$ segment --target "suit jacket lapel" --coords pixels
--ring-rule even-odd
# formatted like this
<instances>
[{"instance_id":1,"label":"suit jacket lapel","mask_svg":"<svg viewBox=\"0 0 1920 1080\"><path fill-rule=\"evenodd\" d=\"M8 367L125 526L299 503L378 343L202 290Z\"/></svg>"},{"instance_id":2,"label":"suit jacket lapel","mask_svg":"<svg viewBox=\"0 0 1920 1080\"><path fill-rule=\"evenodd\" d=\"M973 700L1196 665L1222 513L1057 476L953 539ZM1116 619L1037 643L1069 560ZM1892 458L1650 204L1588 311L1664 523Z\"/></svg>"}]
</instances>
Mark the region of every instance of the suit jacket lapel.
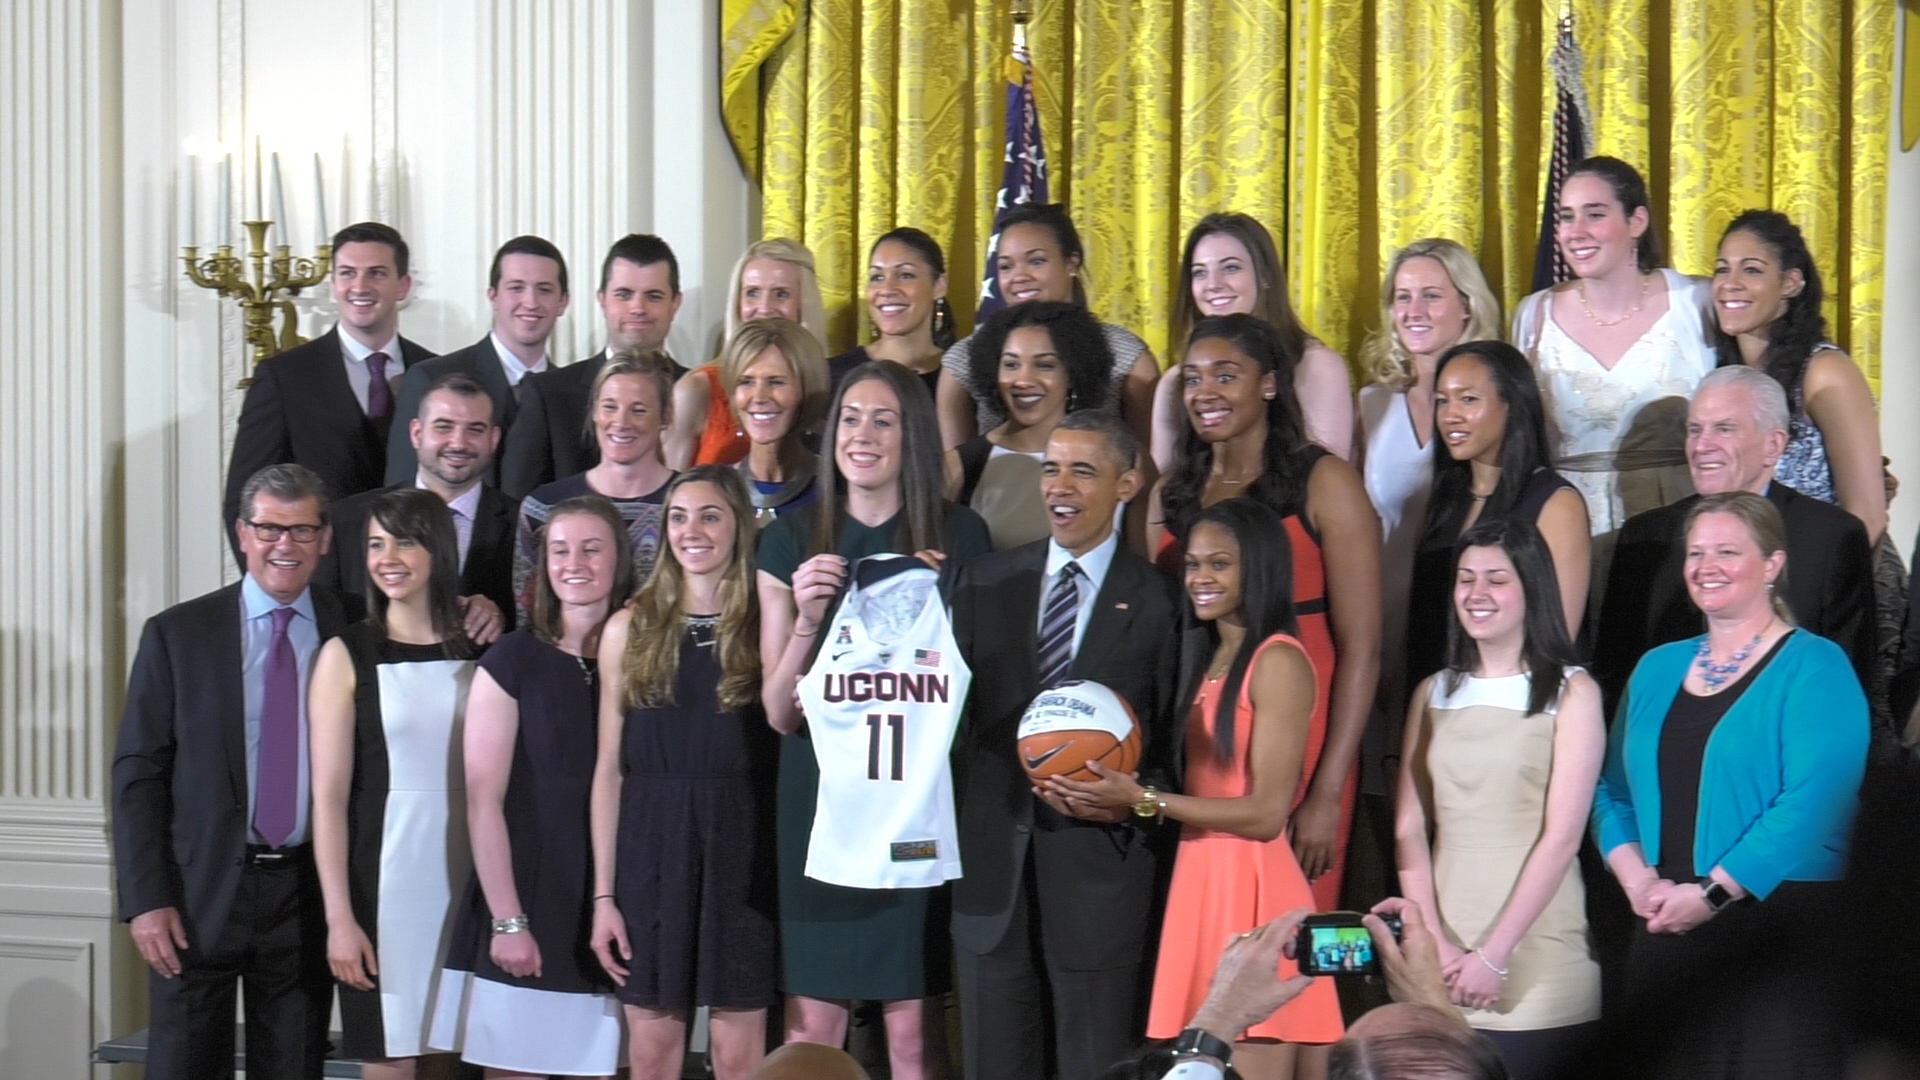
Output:
<instances>
[{"instance_id":1,"label":"suit jacket lapel","mask_svg":"<svg viewBox=\"0 0 1920 1080\"><path fill-rule=\"evenodd\" d=\"M1022 560L1023 564L999 593L1006 598L1006 611L1013 624L1007 629L1013 636L1016 656L1034 656L1034 665L1026 671L1038 690L1038 622L1042 591L1045 585L1044 569L1047 547L1044 542L1034 546L1032 554Z\"/></svg>"},{"instance_id":2,"label":"suit jacket lapel","mask_svg":"<svg viewBox=\"0 0 1920 1080\"><path fill-rule=\"evenodd\" d=\"M333 415L364 417L364 411L354 393L346 372L344 355L337 326L313 342L317 362L314 372L315 385L320 396L317 412Z\"/></svg>"},{"instance_id":3,"label":"suit jacket lapel","mask_svg":"<svg viewBox=\"0 0 1920 1080\"><path fill-rule=\"evenodd\" d=\"M500 557L497 550L511 541L512 512L508 500L491 486L483 485L463 572L464 584L471 590L478 591L495 559Z\"/></svg>"},{"instance_id":4,"label":"suit jacket lapel","mask_svg":"<svg viewBox=\"0 0 1920 1080\"><path fill-rule=\"evenodd\" d=\"M1128 552L1123 548L1116 551L1101 588L1094 598L1085 633L1068 671L1077 677L1105 655L1116 642L1123 639L1134 616L1133 599L1143 590L1136 578L1137 567L1127 558Z\"/></svg>"},{"instance_id":5,"label":"suit jacket lapel","mask_svg":"<svg viewBox=\"0 0 1920 1080\"><path fill-rule=\"evenodd\" d=\"M217 624L205 638L209 643L209 668L215 675L215 705L228 761L228 770L234 798L237 805L246 806L248 796L244 678L243 619L240 584L227 587L220 599L216 616Z\"/></svg>"},{"instance_id":6,"label":"suit jacket lapel","mask_svg":"<svg viewBox=\"0 0 1920 1080\"><path fill-rule=\"evenodd\" d=\"M504 429L510 426L517 411L517 401L512 384L507 380L503 362L490 334L480 342L479 356L484 360L478 365L480 378L498 405L501 413L500 427ZM497 457L494 466L494 476L498 475L499 464Z\"/></svg>"}]
</instances>

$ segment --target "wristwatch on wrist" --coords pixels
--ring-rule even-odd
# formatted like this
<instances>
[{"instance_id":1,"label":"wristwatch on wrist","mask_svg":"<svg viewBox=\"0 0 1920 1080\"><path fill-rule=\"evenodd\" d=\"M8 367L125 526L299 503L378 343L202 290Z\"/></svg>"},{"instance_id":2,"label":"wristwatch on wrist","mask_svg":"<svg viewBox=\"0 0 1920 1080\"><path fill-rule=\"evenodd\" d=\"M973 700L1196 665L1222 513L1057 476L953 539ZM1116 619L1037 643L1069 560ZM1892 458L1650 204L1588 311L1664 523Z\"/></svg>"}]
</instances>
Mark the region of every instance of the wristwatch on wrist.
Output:
<instances>
[{"instance_id":1,"label":"wristwatch on wrist","mask_svg":"<svg viewBox=\"0 0 1920 1080\"><path fill-rule=\"evenodd\" d=\"M1171 1052L1176 1059L1187 1056L1204 1056L1214 1058L1224 1066L1230 1063L1232 1052L1232 1045L1199 1028L1188 1028L1179 1034L1172 1046Z\"/></svg>"},{"instance_id":2,"label":"wristwatch on wrist","mask_svg":"<svg viewBox=\"0 0 1920 1080\"><path fill-rule=\"evenodd\" d=\"M1708 879L1701 879L1700 886L1703 899L1711 911L1716 914L1734 902L1735 898L1729 889L1719 882Z\"/></svg>"},{"instance_id":3,"label":"wristwatch on wrist","mask_svg":"<svg viewBox=\"0 0 1920 1080\"><path fill-rule=\"evenodd\" d=\"M1135 816L1141 818L1162 818L1165 811L1165 805L1156 789L1151 786L1143 787L1141 797L1134 805L1132 809Z\"/></svg>"}]
</instances>

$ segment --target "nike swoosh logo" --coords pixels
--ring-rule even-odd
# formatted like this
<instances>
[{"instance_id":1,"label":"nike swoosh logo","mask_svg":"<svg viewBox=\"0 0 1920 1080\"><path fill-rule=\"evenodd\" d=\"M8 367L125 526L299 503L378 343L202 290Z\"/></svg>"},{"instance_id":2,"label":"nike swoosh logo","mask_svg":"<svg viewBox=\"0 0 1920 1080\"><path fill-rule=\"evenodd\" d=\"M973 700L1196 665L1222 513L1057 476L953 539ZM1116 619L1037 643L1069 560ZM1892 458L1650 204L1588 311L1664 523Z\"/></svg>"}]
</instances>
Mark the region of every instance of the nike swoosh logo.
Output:
<instances>
[{"instance_id":1,"label":"nike swoosh logo","mask_svg":"<svg viewBox=\"0 0 1920 1080\"><path fill-rule=\"evenodd\" d=\"M843 650L833 654L830 658L831 662L837 662L839 661L851 652L851 650Z\"/></svg>"},{"instance_id":2,"label":"nike swoosh logo","mask_svg":"<svg viewBox=\"0 0 1920 1080\"><path fill-rule=\"evenodd\" d=\"M1068 744L1063 744L1053 748L1036 758L1030 755L1025 756L1027 770L1037 769L1066 749Z\"/></svg>"}]
</instances>

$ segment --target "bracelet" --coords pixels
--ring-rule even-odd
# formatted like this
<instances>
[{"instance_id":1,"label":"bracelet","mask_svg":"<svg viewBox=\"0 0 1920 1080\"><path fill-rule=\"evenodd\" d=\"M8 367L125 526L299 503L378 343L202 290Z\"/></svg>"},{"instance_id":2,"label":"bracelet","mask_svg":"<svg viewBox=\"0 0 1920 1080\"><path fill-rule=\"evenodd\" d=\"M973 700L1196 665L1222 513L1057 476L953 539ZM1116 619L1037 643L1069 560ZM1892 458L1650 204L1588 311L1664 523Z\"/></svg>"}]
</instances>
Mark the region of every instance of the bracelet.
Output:
<instances>
[{"instance_id":1,"label":"bracelet","mask_svg":"<svg viewBox=\"0 0 1920 1080\"><path fill-rule=\"evenodd\" d=\"M592 901L595 902L602 899L616 899L615 894L602 894L592 897Z\"/></svg>"},{"instance_id":2,"label":"bracelet","mask_svg":"<svg viewBox=\"0 0 1920 1080\"><path fill-rule=\"evenodd\" d=\"M1473 955L1477 957L1484 966L1504 980L1508 977L1510 969L1502 969L1492 964L1481 950L1477 948L1473 950Z\"/></svg>"},{"instance_id":3,"label":"bracelet","mask_svg":"<svg viewBox=\"0 0 1920 1080\"><path fill-rule=\"evenodd\" d=\"M808 638L817 636L819 629L817 626L814 631L803 633L797 631L797 629L790 631L790 636L796 638Z\"/></svg>"},{"instance_id":4,"label":"bracelet","mask_svg":"<svg viewBox=\"0 0 1920 1080\"><path fill-rule=\"evenodd\" d=\"M493 935L504 935L525 932L530 928L530 922L528 916L524 914L519 914L503 919L492 919L491 924L491 931Z\"/></svg>"}]
</instances>

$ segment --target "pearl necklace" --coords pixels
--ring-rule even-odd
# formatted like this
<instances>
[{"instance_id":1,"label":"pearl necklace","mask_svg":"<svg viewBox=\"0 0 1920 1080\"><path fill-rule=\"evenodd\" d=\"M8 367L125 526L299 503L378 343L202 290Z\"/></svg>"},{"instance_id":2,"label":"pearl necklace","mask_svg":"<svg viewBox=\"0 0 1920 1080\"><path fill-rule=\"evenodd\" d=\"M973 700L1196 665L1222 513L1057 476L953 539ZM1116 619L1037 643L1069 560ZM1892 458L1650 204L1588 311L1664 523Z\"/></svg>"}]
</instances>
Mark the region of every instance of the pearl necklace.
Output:
<instances>
[{"instance_id":1,"label":"pearl necklace","mask_svg":"<svg viewBox=\"0 0 1920 1080\"><path fill-rule=\"evenodd\" d=\"M1640 291L1638 299L1624 315L1611 320L1602 320L1593 313L1588 303L1588 297L1584 279L1577 283L1577 292L1583 312L1590 321L1601 327L1610 327L1623 323L1639 313L1642 309L1649 290L1649 277L1642 273L1640 281Z\"/></svg>"},{"instance_id":2,"label":"pearl necklace","mask_svg":"<svg viewBox=\"0 0 1920 1080\"><path fill-rule=\"evenodd\" d=\"M1697 649L1695 665L1708 692L1715 693L1728 683L1757 648L1765 634L1765 630L1755 636L1748 644L1732 655L1725 664L1714 664L1710 658L1710 641L1704 638Z\"/></svg>"}]
</instances>

